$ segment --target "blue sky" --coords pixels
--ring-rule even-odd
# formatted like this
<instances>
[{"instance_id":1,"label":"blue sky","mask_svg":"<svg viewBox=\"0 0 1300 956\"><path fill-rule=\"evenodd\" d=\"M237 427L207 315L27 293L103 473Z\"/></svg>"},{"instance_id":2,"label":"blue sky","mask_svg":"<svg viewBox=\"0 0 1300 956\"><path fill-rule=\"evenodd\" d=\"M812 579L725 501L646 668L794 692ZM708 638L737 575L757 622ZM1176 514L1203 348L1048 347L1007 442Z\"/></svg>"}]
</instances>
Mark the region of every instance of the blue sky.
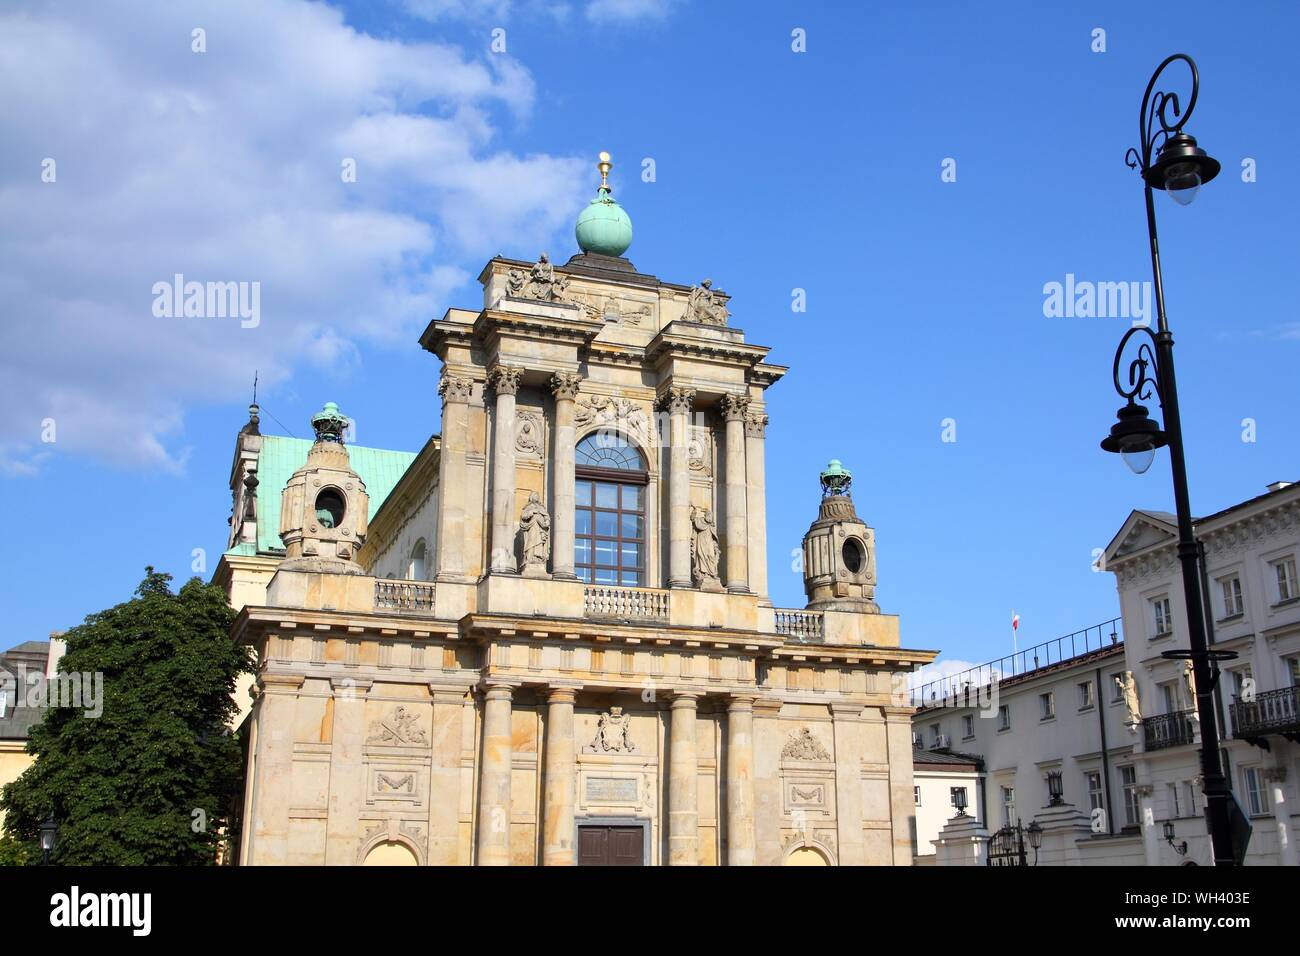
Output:
<instances>
[{"instance_id":1,"label":"blue sky","mask_svg":"<svg viewBox=\"0 0 1300 956\"><path fill-rule=\"evenodd\" d=\"M817 472L833 456L854 470L857 510L877 531L880 606L902 616L903 643L976 662L1009 652L1011 610L1021 613L1021 647L1115 616L1114 578L1089 567L1133 507L1173 510L1166 455L1141 479L1097 448L1119 404L1108 375L1127 318L1045 318L1045 283L1150 280L1140 183L1122 159L1136 138L1140 95L1155 64L1177 50L1197 57L1203 89L1189 129L1225 168L1188 209L1157 196L1168 305L1176 345L1194 510L1207 514L1297 476L1294 384L1300 325L1292 294L1299 201L1284 179L1300 136L1284 115L1295 83L1288 51L1300 14L1283 4L1255 4L1249 13L1191 2L1177 18L1151 5L678 3L632 0L468 3L428 0L323 7L294 0L259 3L13 7L0 25L0 73L9 103L0 127L0 289L5 289L0 373L9 420L0 427L0 478L9 496L10 558L0 582L12 646L128 597L147 563L187 577L195 547L207 550L209 574L225 542L230 457L257 366L264 410L300 437L325 399L356 417L361 444L417 450L438 425L437 362L414 343L428 318L477 301L476 273L489 255L572 254L572 222L594 185L596 151L613 153L615 193L635 222L632 262L675 283L710 277L732 297L733 322L792 371L768 395L769 570L777 606L802 606L801 580L789 558L817 509ZM264 282L262 325L163 326L149 319L149 285L176 273ZM358 184L340 183L339 156L359 156ZM42 158L58 158L58 183L40 182ZM192 26L205 26L207 51L191 50ZM791 51L792 29L806 29L807 53ZM791 311L792 289L806 289L807 312ZM495 27L505 29L506 54L489 51ZM38 439L47 416L59 427L54 444ZM1257 182L1241 181L1244 158L1257 161ZM643 158L655 160L656 182L640 180ZM956 160L956 182L940 181L944 159ZM1096 27L1106 30L1106 52L1091 52ZM1242 441L1244 418L1256 420L1257 441ZM942 441L943 420L955 420L956 442Z\"/></svg>"}]
</instances>

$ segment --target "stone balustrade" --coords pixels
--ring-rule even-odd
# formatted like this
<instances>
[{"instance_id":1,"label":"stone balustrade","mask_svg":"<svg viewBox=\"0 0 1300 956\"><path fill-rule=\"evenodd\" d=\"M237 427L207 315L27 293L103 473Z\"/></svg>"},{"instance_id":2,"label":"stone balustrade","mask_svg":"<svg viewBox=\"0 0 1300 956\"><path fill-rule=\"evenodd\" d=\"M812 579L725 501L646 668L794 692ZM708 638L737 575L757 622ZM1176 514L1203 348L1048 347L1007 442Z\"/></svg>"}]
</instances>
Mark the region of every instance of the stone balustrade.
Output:
<instances>
[{"instance_id":1,"label":"stone balustrade","mask_svg":"<svg viewBox=\"0 0 1300 956\"><path fill-rule=\"evenodd\" d=\"M375 606L377 610L386 610L405 613L431 614L434 609L434 585L430 583L387 579L380 579L375 581Z\"/></svg>"},{"instance_id":2,"label":"stone balustrade","mask_svg":"<svg viewBox=\"0 0 1300 956\"><path fill-rule=\"evenodd\" d=\"M800 643L820 643L824 641L823 614L819 611L812 611L792 609L775 609L775 633L789 637Z\"/></svg>"},{"instance_id":3,"label":"stone balustrade","mask_svg":"<svg viewBox=\"0 0 1300 956\"><path fill-rule=\"evenodd\" d=\"M623 620L668 622L670 593L666 590L607 586L601 585L586 585L584 589L584 616L591 618L606 618Z\"/></svg>"}]
</instances>

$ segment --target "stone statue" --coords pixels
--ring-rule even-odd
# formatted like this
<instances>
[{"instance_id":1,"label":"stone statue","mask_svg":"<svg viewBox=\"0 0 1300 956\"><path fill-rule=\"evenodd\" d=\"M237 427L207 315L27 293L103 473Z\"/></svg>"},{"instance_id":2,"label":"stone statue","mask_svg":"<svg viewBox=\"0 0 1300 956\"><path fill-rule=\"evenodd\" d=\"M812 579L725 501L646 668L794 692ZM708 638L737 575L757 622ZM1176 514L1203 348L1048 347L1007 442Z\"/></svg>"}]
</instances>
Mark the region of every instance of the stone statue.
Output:
<instances>
[{"instance_id":1,"label":"stone statue","mask_svg":"<svg viewBox=\"0 0 1300 956\"><path fill-rule=\"evenodd\" d=\"M1141 714L1136 681L1131 671L1124 671L1121 678L1123 697L1127 712L1126 723L1132 731L1136 732L1136 728L1141 725Z\"/></svg>"},{"instance_id":2,"label":"stone statue","mask_svg":"<svg viewBox=\"0 0 1300 956\"><path fill-rule=\"evenodd\" d=\"M1182 676L1187 707L1193 710L1196 715L1196 686L1193 663L1189 660L1185 660L1183 665Z\"/></svg>"},{"instance_id":3,"label":"stone statue","mask_svg":"<svg viewBox=\"0 0 1300 956\"><path fill-rule=\"evenodd\" d=\"M718 571L719 563L719 542L711 512L707 509L692 507L691 512L692 535L690 543L690 552L695 582L697 587L720 586Z\"/></svg>"},{"instance_id":4,"label":"stone statue","mask_svg":"<svg viewBox=\"0 0 1300 956\"><path fill-rule=\"evenodd\" d=\"M706 278L699 284L691 289L684 319L691 321L714 325L725 326L729 310L720 302L715 302L711 286L711 279Z\"/></svg>"},{"instance_id":5,"label":"stone statue","mask_svg":"<svg viewBox=\"0 0 1300 956\"><path fill-rule=\"evenodd\" d=\"M508 292L514 297L532 299L547 302L557 302L566 301L565 294L569 280L561 275L557 276L546 252L542 252L538 260L527 273L518 269L513 269L508 273L507 282Z\"/></svg>"},{"instance_id":6,"label":"stone statue","mask_svg":"<svg viewBox=\"0 0 1300 956\"><path fill-rule=\"evenodd\" d=\"M538 492L530 492L529 500L522 511L520 523L523 542L522 555L520 566L521 573L544 574L549 556L551 522L549 515L541 503Z\"/></svg>"}]
</instances>

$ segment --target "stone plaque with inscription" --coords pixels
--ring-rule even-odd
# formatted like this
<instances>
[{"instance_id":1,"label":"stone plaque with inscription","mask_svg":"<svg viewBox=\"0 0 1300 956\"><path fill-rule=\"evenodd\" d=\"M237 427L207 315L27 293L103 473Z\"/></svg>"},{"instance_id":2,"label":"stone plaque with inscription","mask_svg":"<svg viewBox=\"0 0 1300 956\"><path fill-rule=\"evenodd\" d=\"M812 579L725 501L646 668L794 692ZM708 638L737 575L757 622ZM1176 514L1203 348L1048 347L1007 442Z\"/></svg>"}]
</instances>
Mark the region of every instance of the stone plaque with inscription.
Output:
<instances>
[{"instance_id":1,"label":"stone plaque with inscription","mask_svg":"<svg viewBox=\"0 0 1300 956\"><path fill-rule=\"evenodd\" d=\"M632 778L586 777L585 797L588 802L603 803L635 803L638 798L638 781Z\"/></svg>"}]
</instances>

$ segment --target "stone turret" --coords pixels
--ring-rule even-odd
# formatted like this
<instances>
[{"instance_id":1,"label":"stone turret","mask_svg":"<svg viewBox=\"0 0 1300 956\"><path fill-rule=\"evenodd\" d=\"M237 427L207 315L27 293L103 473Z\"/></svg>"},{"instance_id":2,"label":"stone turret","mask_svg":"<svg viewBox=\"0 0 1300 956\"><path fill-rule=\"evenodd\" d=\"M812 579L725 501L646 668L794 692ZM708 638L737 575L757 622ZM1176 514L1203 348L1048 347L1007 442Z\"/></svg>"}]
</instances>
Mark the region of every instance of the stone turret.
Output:
<instances>
[{"instance_id":1,"label":"stone turret","mask_svg":"<svg viewBox=\"0 0 1300 956\"><path fill-rule=\"evenodd\" d=\"M286 559L281 565L281 569L349 574L363 574L354 557L366 538L369 500L364 483L351 467L343 437L348 421L332 401L310 420L316 437L303 466L290 477L282 493L280 535L286 547Z\"/></svg>"},{"instance_id":2,"label":"stone turret","mask_svg":"<svg viewBox=\"0 0 1300 956\"><path fill-rule=\"evenodd\" d=\"M820 476L822 495L818 518L811 525L803 540L804 583L810 609L833 609L879 614L879 606L873 601L876 576L874 531L858 517L851 495L852 474L837 460L832 460Z\"/></svg>"}]
</instances>

